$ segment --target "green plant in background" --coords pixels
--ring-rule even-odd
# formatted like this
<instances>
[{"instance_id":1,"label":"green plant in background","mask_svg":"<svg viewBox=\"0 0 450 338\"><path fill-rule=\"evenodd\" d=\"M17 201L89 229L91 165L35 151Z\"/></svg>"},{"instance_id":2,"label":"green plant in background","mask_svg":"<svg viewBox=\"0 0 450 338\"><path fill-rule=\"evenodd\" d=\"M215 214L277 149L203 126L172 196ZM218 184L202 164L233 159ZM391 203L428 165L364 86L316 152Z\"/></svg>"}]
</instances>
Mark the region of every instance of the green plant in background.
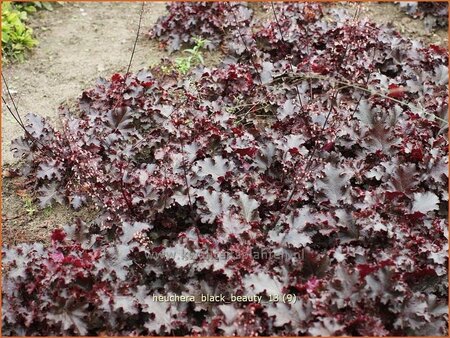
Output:
<instances>
[{"instance_id":1,"label":"green plant in background","mask_svg":"<svg viewBox=\"0 0 450 338\"><path fill-rule=\"evenodd\" d=\"M29 2L15 3L15 7L20 10L24 10L29 13L33 13L37 11L38 10L44 10L53 11L53 6L51 2L43 1L32 1L34 2ZM59 3L61 2L56 2Z\"/></svg>"},{"instance_id":2,"label":"green plant in background","mask_svg":"<svg viewBox=\"0 0 450 338\"><path fill-rule=\"evenodd\" d=\"M36 206L34 205L33 200L30 196L25 196L24 198L23 196L24 206L25 210L29 216L33 216L33 215L37 210Z\"/></svg>"},{"instance_id":3,"label":"green plant in background","mask_svg":"<svg viewBox=\"0 0 450 338\"><path fill-rule=\"evenodd\" d=\"M16 5L10 2L2 2L2 56L3 60L10 59L17 61L23 61L24 59L25 52L38 44L37 40L33 38L32 29L26 26L25 23L27 19L27 10L24 9L24 4L18 4L22 9L16 8Z\"/></svg>"},{"instance_id":4,"label":"green plant in background","mask_svg":"<svg viewBox=\"0 0 450 338\"><path fill-rule=\"evenodd\" d=\"M190 56L177 58L175 61L176 69L182 74L186 74L191 68L204 63L203 55L202 54L202 50L208 41L208 40L200 38L195 38L194 40L196 44L193 48L183 50L183 53L187 53L191 55Z\"/></svg>"},{"instance_id":5,"label":"green plant in background","mask_svg":"<svg viewBox=\"0 0 450 338\"><path fill-rule=\"evenodd\" d=\"M44 218L45 217L47 218L50 217L53 211L53 206L51 205L49 205L47 206L43 209Z\"/></svg>"}]
</instances>

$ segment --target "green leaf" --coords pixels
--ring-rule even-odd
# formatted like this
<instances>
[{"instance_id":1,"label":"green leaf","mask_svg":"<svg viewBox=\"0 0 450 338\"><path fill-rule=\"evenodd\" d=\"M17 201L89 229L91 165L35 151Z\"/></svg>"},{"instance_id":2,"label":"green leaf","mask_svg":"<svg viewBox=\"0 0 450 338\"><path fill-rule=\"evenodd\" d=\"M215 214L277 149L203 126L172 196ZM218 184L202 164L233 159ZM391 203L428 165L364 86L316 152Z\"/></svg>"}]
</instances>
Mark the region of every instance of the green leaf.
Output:
<instances>
[{"instance_id":1,"label":"green leaf","mask_svg":"<svg viewBox=\"0 0 450 338\"><path fill-rule=\"evenodd\" d=\"M49 11L53 11L53 7L50 2L44 1L45 2L41 2L41 3L44 8L45 9Z\"/></svg>"}]
</instances>

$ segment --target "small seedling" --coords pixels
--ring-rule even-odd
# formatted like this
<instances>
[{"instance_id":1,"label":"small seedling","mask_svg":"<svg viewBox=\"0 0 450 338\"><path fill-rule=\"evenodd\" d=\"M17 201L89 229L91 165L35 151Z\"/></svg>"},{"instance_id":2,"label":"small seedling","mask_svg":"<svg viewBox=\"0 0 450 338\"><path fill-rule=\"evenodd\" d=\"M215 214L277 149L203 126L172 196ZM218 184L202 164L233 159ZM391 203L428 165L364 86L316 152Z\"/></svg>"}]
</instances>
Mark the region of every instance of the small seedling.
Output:
<instances>
[{"instance_id":1,"label":"small seedling","mask_svg":"<svg viewBox=\"0 0 450 338\"><path fill-rule=\"evenodd\" d=\"M186 74L191 68L204 63L204 59L202 54L202 50L208 41L208 40L197 37L194 40L196 44L193 48L189 49L184 49L183 53L191 54L189 56L185 57L178 58L175 60L175 64L178 71L182 74Z\"/></svg>"},{"instance_id":2,"label":"small seedling","mask_svg":"<svg viewBox=\"0 0 450 338\"><path fill-rule=\"evenodd\" d=\"M53 209L52 206L53 205L48 205L43 209L43 213L46 218L50 217L51 214Z\"/></svg>"},{"instance_id":3,"label":"small seedling","mask_svg":"<svg viewBox=\"0 0 450 338\"><path fill-rule=\"evenodd\" d=\"M33 216L36 213L37 209L33 202L32 198L28 195L23 197L24 205L24 207L26 211L29 216Z\"/></svg>"}]
</instances>

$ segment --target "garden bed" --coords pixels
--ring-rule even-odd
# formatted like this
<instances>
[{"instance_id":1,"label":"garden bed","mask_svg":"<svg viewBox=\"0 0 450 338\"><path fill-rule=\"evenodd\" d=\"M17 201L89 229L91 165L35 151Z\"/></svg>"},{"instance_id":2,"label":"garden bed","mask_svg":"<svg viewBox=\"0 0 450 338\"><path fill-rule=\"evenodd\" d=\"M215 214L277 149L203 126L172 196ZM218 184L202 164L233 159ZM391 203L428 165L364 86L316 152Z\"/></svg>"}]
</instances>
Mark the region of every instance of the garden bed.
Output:
<instances>
[{"instance_id":1,"label":"garden bed","mask_svg":"<svg viewBox=\"0 0 450 338\"><path fill-rule=\"evenodd\" d=\"M439 34L424 36L425 45L365 19L362 13L374 13L391 4L337 6L295 3L270 5L174 3L168 7L169 13L145 28L141 48L170 56L139 71L132 71L143 62L137 51L130 73L124 74L126 59L114 73L84 88L77 100L59 111L59 122L33 114L23 116L27 133L12 142L15 155L23 159L18 167L9 166L3 200L12 202L4 212L6 236L20 235L24 240L10 239L4 250L3 334L10 335L273 335L446 335L448 284L447 280L448 154L448 53ZM45 224L49 239L43 246L17 226L34 218L32 224L42 227L47 216L58 228ZM65 224L56 214L74 209L68 217L82 216ZM82 17L96 14L81 7Z\"/></svg>"}]
</instances>

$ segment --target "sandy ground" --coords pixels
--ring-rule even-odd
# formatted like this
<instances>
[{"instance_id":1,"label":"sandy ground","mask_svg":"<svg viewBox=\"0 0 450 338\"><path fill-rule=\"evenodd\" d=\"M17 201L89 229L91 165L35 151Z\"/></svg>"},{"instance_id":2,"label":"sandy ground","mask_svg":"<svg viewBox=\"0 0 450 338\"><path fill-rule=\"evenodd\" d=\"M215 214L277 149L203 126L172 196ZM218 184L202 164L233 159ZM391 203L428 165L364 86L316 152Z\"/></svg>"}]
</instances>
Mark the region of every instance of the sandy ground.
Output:
<instances>
[{"instance_id":1,"label":"sandy ground","mask_svg":"<svg viewBox=\"0 0 450 338\"><path fill-rule=\"evenodd\" d=\"M126 71L136 33L141 3L103 3L93 2L91 3L67 3L51 12L43 11L32 17L32 26L40 44L25 63L6 66L3 72L11 88L22 115L33 112L53 120L57 119L56 111L60 104L68 100L72 100L81 94L82 90L91 86L99 76L110 77L113 73ZM141 35L134 58L132 70L140 69L161 58L165 53L158 49L156 43ZM3 113L3 163L11 163L13 159L9 147L11 139L22 133L9 115ZM146 31L166 9L164 3L146 3L141 31Z\"/></svg>"},{"instance_id":2,"label":"sandy ground","mask_svg":"<svg viewBox=\"0 0 450 338\"><path fill-rule=\"evenodd\" d=\"M420 40L425 44L435 44L447 48L448 46L448 29L439 29L432 31L428 31L423 21L418 19L415 19L407 15L399 8L398 4L390 3L385 3L365 2L359 4L361 7L360 17L367 18L380 24L391 25L404 36ZM351 5L356 9L358 4Z\"/></svg>"},{"instance_id":3,"label":"sandy ground","mask_svg":"<svg viewBox=\"0 0 450 338\"><path fill-rule=\"evenodd\" d=\"M53 12L42 11L32 16L31 24L39 41L39 45L24 63L6 65L3 70L21 114L32 112L36 113L58 123L57 107L66 102L73 103L83 90L92 86L99 76L110 77L113 73L126 71L136 33L141 3L100 3L96 2L74 3L66 3L62 6L56 8ZM10 150L11 139L23 134L11 117L4 111L2 119L2 154L4 167L3 172L2 209L3 239L4 243L47 241L50 230L57 226L65 224L75 217L90 218L94 214L87 208L77 213L64 206L58 206L45 210L34 210L26 206L32 192L24 192L24 182L22 178L5 178L5 172L15 161ZM378 4L374 3L348 4L337 3L332 5L344 7L352 11L360 10L359 18L369 18L379 23L393 23L394 27L407 36L420 39L426 43L431 43L447 46L447 33L444 29L430 33L426 31L422 22L408 17L393 4ZM165 13L165 4L161 2L146 2L141 31L131 70L135 71L155 63L168 54L157 47L158 43L150 40L143 35L161 15ZM257 17L267 17L271 13L263 13L261 4L251 4L257 12ZM212 64L221 57L209 53L206 57L206 62Z\"/></svg>"}]
</instances>

